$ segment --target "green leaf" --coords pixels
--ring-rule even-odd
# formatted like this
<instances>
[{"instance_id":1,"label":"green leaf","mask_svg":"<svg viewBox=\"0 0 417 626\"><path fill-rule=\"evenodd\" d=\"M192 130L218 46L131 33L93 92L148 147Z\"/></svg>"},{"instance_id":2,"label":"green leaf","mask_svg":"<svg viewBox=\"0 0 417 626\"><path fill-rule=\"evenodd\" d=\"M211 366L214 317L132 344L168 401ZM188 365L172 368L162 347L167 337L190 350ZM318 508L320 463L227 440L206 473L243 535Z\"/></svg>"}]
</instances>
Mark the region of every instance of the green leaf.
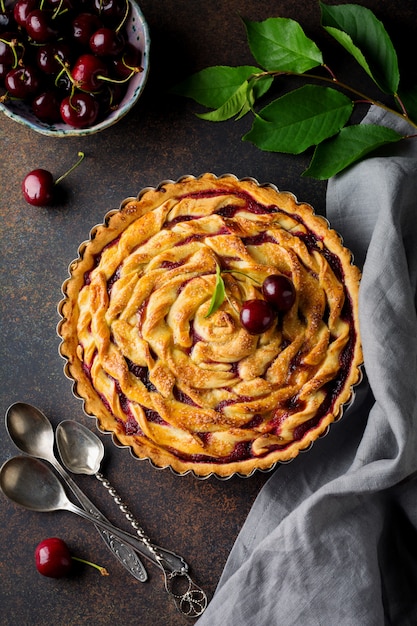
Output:
<instances>
[{"instance_id":1,"label":"green leaf","mask_svg":"<svg viewBox=\"0 0 417 626\"><path fill-rule=\"evenodd\" d=\"M303 172L303 176L307 176L321 180L330 178L378 148L390 143L396 142L404 138L401 134L389 128L382 126L367 124L345 127L335 136L317 146L309 167Z\"/></svg>"},{"instance_id":2,"label":"green leaf","mask_svg":"<svg viewBox=\"0 0 417 626\"><path fill-rule=\"evenodd\" d=\"M295 154L299 154L311 146L316 145L336 133L343 127L350 117L353 107L352 101L342 93L331 88L312 85L307 85L288 93L266 106L255 120L251 130L242 139L250 141L262 150Z\"/></svg>"},{"instance_id":3,"label":"green leaf","mask_svg":"<svg viewBox=\"0 0 417 626\"><path fill-rule=\"evenodd\" d=\"M223 279L221 275L221 271L220 266L216 263L216 281L214 290L212 296L209 309L205 317L208 317L215 312L216 312L221 305L224 301L226 293Z\"/></svg>"},{"instance_id":4,"label":"green leaf","mask_svg":"<svg viewBox=\"0 0 417 626\"><path fill-rule=\"evenodd\" d=\"M248 99L249 84L248 81L244 81L231 97L220 107L207 113L197 114L197 116L204 120L211 121L224 121L240 114L247 103ZM250 111L250 106L245 108Z\"/></svg>"},{"instance_id":5,"label":"green leaf","mask_svg":"<svg viewBox=\"0 0 417 626\"><path fill-rule=\"evenodd\" d=\"M245 81L249 80L251 76L263 72L259 68L251 66L239 66L235 67L225 66L213 66L204 69L192 75L182 82L172 88L172 92L176 94L191 98L198 103L210 108L217 109L221 107L232 97ZM267 80L261 80L257 81L256 97L259 97L265 93L272 83L273 79L267 76Z\"/></svg>"},{"instance_id":6,"label":"green leaf","mask_svg":"<svg viewBox=\"0 0 417 626\"><path fill-rule=\"evenodd\" d=\"M356 60L384 93L396 94L399 83L399 72L397 55L391 40L384 26L369 9L353 4L349 4L338 6L330 6L320 3L322 15L322 25Z\"/></svg>"},{"instance_id":7,"label":"green leaf","mask_svg":"<svg viewBox=\"0 0 417 626\"><path fill-rule=\"evenodd\" d=\"M323 63L322 53L314 42L306 36L298 22L285 18L270 18L262 22L256 22L244 20L250 49L256 61L268 71L277 71L303 73Z\"/></svg>"}]
</instances>

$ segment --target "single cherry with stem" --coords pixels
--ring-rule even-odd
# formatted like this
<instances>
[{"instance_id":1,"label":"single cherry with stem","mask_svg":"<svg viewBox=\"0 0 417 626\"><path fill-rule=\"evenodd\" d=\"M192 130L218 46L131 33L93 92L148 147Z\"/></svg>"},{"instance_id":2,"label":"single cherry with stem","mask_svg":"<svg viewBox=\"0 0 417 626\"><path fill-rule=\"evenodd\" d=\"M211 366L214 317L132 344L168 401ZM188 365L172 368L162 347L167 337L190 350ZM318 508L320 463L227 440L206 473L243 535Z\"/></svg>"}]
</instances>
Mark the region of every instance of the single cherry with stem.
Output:
<instances>
[{"instance_id":1,"label":"single cherry with stem","mask_svg":"<svg viewBox=\"0 0 417 626\"><path fill-rule=\"evenodd\" d=\"M85 128L93 125L97 118L100 110L98 101L89 93L79 92L66 96L62 101L60 107L61 119L67 124L75 128Z\"/></svg>"},{"instance_id":2,"label":"single cherry with stem","mask_svg":"<svg viewBox=\"0 0 417 626\"><path fill-rule=\"evenodd\" d=\"M26 175L22 183L22 190L25 200L30 204L34 206L47 206L53 203L55 195L55 187L70 173L81 163L85 156L83 152L78 152L79 160L66 172L54 181L53 175L48 170L39 168L32 171Z\"/></svg>"},{"instance_id":3,"label":"single cherry with stem","mask_svg":"<svg viewBox=\"0 0 417 626\"><path fill-rule=\"evenodd\" d=\"M6 99L10 96L20 99L25 99L33 95L38 91L40 83L39 77L36 69L31 66L19 66L9 71L5 78L5 87L7 91L3 98Z\"/></svg>"},{"instance_id":4,"label":"single cherry with stem","mask_svg":"<svg viewBox=\"0 0 417 626\"><path fill-rule=\"evenodd\" d=\"M96 92L100 90L103 85L103 80L107 79L108 72L106 64L99 58L92 54L87 53L80 56L75 63L71 73L75 86L84 91L89 92Z\"/></svg>"},{"instance_id":5,"label":"single cherry with stem","mask_svg":"<svg viewBox=\"0 0 417 626\"><path fill-rule=\"evenodd\" d=\"M121 32L129 13L129 2L126 1L125 11L122 19L116 28L111 28L107 26L103 26L93 33L89 41L90 48L93 53L101 57L113 57L119 55L124 49L126 45L126 41Z\"/></svg>"},{"instance_id":6,"label":"single cherry with stem","mask_svg":"<svg viewBox=\"0 0 417 626\"><path fill-rule=\"evenodd\" d=\"M35 561L37 570L44 576L54 578L60 578L69 574L72 568L73 561L77 561L91 566L99 570L101 575L105 576L109 574L105 568L84 559L78 557L72 556L66 543L61 538L53 537L44 540L39 543L35 550Z\"/></svg>"},{"instance_id":7,"label":"single cherry with stem","mask_svg":"<svg viewBox=\"0 0 417 626\"><path fill-rule=\"evenodd\" d=\"M135 74L144 71L140 64L141 60L141 51L137 48L128 42L125 47L124 51L118 56L111 58L110 63L115 75L124 80L128 80Z\"/></svg>"}]
</instances>

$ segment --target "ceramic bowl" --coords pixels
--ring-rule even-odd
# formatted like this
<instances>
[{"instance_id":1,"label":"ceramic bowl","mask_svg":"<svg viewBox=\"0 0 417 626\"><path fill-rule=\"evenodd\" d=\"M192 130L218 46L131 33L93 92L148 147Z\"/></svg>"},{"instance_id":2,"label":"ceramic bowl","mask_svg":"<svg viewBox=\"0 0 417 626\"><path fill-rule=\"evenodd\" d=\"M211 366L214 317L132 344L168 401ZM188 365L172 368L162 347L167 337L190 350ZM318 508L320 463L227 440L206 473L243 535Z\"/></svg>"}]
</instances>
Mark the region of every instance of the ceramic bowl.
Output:
<instances>
[{"instance_id":1,"label":"ceramic bowl","mask_svg":"<svg viewBox=\"0 0 417 626\"><path fill-rule=\"evenodd\" d=\"M64 123L48 123L40 121L34 114L28 104L22 101L10 101L0 104L0 110L9 118L41 134L55 137L78 136L83 136L96 133L115 124L131 110L138 100L144 89L149 71L149 61L150 39L148 26L140 8L134 0L130 0L131 9L126 24L126 30L128 37L128 41L141 50L141 64L143 71L134 75L128 83L126 93L117 109L109 113L107 117L92 126L85 128L74 128Z\"/></svg>"}]
</instances>

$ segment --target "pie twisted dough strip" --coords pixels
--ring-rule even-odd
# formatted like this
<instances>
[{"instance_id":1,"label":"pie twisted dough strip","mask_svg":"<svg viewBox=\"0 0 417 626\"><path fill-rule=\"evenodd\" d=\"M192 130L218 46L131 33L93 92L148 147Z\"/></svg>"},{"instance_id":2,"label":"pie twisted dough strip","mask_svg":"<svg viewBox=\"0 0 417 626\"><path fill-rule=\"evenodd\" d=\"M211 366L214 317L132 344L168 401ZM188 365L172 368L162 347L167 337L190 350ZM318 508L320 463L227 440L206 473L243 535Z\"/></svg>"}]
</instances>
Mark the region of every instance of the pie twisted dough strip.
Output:
<instances>
[{"instance_id":1,"label":"pie twisted dough strip","mask_svg":"<svg viewBox=\"0 0 417 626\"><path fill-rule=\"evenodd\" d=\"M181 473L192 469L197 476L246 474L292 458L319 436L339 415L360 376L361 353L357 315L359 272L352 264L350 252L341 245L340 237L306 204L297 204L293 195L248 179L240 181L230 175L218 178L208 173L200 178L188 177L146 191L137 199L128 200L99 227L71 266L61 313L64 318L59 330L63 340L61 350L88 413L96 415L102 429L113 432L121 444L131 446L136 456L149 458L159 467L169 466ZM296 289L296 304L262 335L250 335L239 323L239 310L243 301L261 297L260 286L268 274L288 275ZM215 286L217 265L221 268L227 296L218 310L207 316Z\"/></svg>"}]
</instances>

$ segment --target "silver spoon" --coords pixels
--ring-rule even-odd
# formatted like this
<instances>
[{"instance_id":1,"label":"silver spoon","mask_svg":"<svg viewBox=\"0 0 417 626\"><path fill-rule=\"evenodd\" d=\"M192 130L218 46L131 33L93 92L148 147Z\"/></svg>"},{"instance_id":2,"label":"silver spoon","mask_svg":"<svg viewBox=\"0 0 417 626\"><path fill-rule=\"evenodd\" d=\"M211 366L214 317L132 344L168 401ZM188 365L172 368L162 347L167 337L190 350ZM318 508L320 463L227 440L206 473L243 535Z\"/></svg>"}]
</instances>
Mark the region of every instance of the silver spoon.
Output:
<instances>
[{"instance_id":1,"label":"silver spoon","mask_svg":"<svg viewBox=\"0 0 417 626\"><path fill-rule=\"evenodd\" d=\"M55 435L58 451L64 466L70 471L77 474L94 475L108 490L137 533L140 539L152 554L160 567L164 570L164 561L169 563L170 570L188 571L188 566L183 558L152 543L115 490L99 471L104 455L104 446L101 440L91 431L82 424L73 420L64 420L58 424Z\"/></svg>"},{"instance_id":2,"label":"silver spoon","mask_svg":"<svg viewBox=\"0 0 417 626\"><path fill-rule=\"evenodd\" d=\"M37 408L29 404L18 402L8 408L5 418L5 427L10 437L18 449L27 454L47 461L57 470L84 508L98 519L108 522L105 517L86 496L58 462L54 455L54 435L52 426L47 417ZM134 550L112 535L106 530L96 526L99 533L109 549L129 572L140 582L145 582L148 577L146 570Z\"/></svg>"},{"instance_id":3,"label":"silver spoon","mask_svg":"<svg viewBox=\"0 0 417 626\"><path fill-rule=\"evenodd\" d=\"M113 534L137 550L143 551L143 555L153 561L151 553L145 554L145 549L142 542L132 535L114 527L109 522L97 519L91 514L73 504L68 498L61 483L55 474L41 461L33 457L25 456L16 456L5 462L0 470L0 488L7 497L14 502L32 511L47 512L62 510L74 513ZM180 594L176 594L170 589L166 589L174 598L178 609L184 614L191 617L196 617L202 614L207 605L207 598L205 593L191 581L186 573L186 589ZM183 575L182 572L173 571L169 580L174 580L178 574Z\"/></svg>"},{"instance_id":4,"label":"silver spoon","mask_svg":"<svg viewBox=\"0 0 417 626\"><path fill-rule=\"evenodd\" d=\"M99 471L104 455L104 447L102 441L92 432L82 424L73 420L63 420L56 429L56 441L59 454L64 465L69 471L79 474L93 475L102 483L136 531L139 538L149 550L164 573L166 591L175 597L177 605L183 613L186 606L187 612L195 618L202 607L202 599L206 603L207 599L204 593L191 579L188 573L188 566L182 558L153 544L110 483ZM172 571L175 567L177 578L175 582L179 584L181 576L187 592L179 595L172 591ZM196 594L199 603L190 609L192 594ZM170 568L165 568L168 561Z\"/></svg>"}]
</instances>

